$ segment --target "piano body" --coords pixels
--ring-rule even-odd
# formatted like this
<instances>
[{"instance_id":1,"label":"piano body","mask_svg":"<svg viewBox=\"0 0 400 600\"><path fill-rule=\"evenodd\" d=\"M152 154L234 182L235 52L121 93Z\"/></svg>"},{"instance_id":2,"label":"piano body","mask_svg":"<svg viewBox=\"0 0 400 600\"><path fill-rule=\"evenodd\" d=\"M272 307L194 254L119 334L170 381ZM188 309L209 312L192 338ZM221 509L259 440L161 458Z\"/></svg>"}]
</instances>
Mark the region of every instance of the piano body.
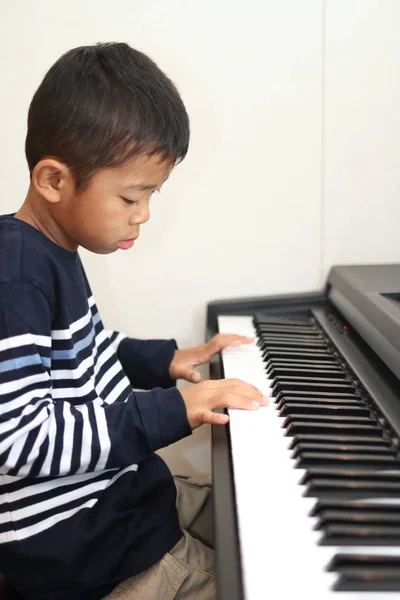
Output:
<instances>
[{"instance_id":1,"label":"piano body","mask_svg":"<svg viewBox=\"0 0 400 600\"><path fill-rule=\"evenodd\" d=\"M226 349L210 363L211 379L237 377L255 385L272 398L270 405L255 411L228 410L230 421L227 426L212 426L212 450L218 595L219 600L303 599L308 600L389 600L400 596L400 265L332 267L324 293L214 301L207 306L207 337L220 332L254 335L256 340L253 345Z\"/></svg>"}]
</instances>

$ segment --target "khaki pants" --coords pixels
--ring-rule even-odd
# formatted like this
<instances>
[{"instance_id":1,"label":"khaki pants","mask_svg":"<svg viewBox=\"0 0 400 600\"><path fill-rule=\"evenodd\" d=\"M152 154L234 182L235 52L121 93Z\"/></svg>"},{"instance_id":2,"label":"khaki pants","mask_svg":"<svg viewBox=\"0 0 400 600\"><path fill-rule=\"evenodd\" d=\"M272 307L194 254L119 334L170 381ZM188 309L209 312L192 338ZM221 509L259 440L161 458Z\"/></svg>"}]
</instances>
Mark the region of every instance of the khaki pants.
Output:
<instances>
[{"instance_id":1,"label":"khaki pants","mask_svg":"<svg viewBox=\"0 0 400 600\"><path fill-rule=\"evenodd\" d=\"M175 482L177 489L177 505L180 524L184 534L180 541L157 563L147 570L126 580L116 587L104 600L216 600L216 583L214 567L212 502L210 482L204 481L193 481L190 477L175 476Z\"/></svg>"}]
</instances>

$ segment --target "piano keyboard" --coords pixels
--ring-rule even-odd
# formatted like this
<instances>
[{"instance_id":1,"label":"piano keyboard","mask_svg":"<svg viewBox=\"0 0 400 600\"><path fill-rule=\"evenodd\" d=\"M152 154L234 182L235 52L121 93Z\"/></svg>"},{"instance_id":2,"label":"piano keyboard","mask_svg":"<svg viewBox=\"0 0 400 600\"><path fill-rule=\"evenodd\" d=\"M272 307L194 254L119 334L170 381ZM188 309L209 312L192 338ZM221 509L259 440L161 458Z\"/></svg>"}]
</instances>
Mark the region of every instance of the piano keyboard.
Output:
<instances>
[{"instance_id":1,"label":"piano keyboard","mask_svg":"<svg viewBox=\"0 0 400 600\"><path fill-rule=\"evenodd\" d=\"M254 326L251 316L218 316L219 333L236 333L257 338L252 345L224 349L222 357L225 378L239 378L252 384L271 397L270 405L253 412L229 409L231 446L243 587L246 600L305 598L309 600L389 600L400 597L400 464L396 456L395 442L383 429L379 415L373 412L324 338L317 325L308 318L260 317Z\"/></svg>"}]
</instances>

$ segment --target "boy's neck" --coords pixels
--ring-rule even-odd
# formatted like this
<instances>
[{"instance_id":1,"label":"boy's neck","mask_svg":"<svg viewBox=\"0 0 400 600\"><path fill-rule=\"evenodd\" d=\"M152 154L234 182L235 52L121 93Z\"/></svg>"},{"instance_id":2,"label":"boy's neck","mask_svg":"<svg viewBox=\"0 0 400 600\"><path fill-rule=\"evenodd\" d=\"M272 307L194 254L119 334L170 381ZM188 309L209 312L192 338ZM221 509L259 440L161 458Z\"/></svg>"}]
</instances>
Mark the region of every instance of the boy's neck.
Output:
<instances>
[{"instance_id":1,"label":"boy's neck","mask_svg":"<svg viewBox=\"0 0 400 600\"><path fill-rule=\"evenodd\" d=\"M49 208L48 203L35 192L30 185L27 195L23 204L14 216L35 228L52 241L67 250L73 252L77 252L78 245L66 235L54 218Z\"/></svg>"}]
</instances>

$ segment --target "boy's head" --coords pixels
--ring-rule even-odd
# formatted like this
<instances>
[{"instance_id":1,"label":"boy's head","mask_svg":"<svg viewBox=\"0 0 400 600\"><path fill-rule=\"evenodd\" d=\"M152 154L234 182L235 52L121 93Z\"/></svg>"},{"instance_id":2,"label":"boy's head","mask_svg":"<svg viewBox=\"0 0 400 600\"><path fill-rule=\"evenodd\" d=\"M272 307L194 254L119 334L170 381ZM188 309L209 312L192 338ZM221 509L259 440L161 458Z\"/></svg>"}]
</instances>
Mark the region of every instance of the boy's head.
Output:
<instances>
[{"instance_id":1,"label":"boy's head","mask_svg":"<svg viewBox=\"0 0 400 600\"><path fill-rule=\"evenodd\" d=\"M149 57L123 43L110 43L77 48L66 53L50 68L34 96L29 109L26 154L31 176L31 183L37 194L44 199L54 221L76 245L83 245L95 252L111 252L122 246L120 235L137 236L139 224L148 220L148 202L152 193L159 189L173 167L186 156L189 140L189 120L183 103L174 85Z\"/></svg>"}]
</instances>

